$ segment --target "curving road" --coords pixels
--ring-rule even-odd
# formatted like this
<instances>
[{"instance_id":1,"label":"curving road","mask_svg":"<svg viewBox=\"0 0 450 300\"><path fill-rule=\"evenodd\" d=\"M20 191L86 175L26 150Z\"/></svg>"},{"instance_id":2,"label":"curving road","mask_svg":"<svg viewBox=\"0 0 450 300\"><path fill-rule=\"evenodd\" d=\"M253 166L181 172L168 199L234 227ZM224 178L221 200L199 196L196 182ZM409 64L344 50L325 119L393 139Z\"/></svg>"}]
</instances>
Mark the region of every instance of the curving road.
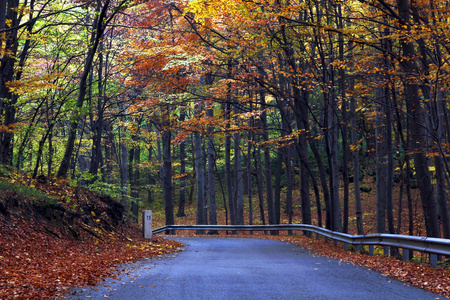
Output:
<instances>
[{"instance_id":1,"label":"curving road","mask_svg":"<svg viewBox=\"0 0 450 300\"><path fill-rule=\"evenodd\" d=\"M184 243L186 250L174 256L158 260L145 260L127 267L128 272L120 276L121 280L106 279L105 284L98 286L96 291L89 288L75 290L76 294L68 296L69 299L236 299L397 299L445 299L436 295L385 277L376 272L333 259L312 255L305 249L286 243L276 241L260 239L196 237L198 238L175 238Z\"/></svg>"}]
</instances>

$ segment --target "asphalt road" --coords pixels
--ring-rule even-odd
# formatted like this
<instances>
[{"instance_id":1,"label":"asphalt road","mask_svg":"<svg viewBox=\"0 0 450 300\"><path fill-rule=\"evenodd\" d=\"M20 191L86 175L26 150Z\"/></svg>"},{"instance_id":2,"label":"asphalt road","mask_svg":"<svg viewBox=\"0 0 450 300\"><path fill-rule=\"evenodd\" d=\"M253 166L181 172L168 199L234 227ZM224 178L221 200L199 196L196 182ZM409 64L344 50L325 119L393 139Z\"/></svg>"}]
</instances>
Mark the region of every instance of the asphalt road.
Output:
<instances>
[{"instance_id":1,"label":"asphalt road","mask_svg":"<svg viewBox=\"0 0 450 300\"><path fill-rule=\"evenodd\" d=\"M438 296L385 277L376 272L333 259L310 255L307 250L290 244L271 240L234 238L206 238L175 238L185 244L185 251L174 256L156 260L145 260L126 267L129 271L120 275L121 280L107 279L104 284L97 286L97 291L90 288L77 289L75 295L71 295L68 299L241 299L401 299L445 299Z\"/></svg>"}]
</instances>

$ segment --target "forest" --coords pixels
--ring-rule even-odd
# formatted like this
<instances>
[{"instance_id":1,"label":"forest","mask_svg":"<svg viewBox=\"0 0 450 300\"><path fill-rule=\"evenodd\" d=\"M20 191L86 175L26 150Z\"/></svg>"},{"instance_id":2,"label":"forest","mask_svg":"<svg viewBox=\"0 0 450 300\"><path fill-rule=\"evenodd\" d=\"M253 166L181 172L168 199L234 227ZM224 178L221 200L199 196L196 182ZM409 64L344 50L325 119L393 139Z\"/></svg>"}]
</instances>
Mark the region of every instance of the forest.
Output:
<instances>
[{"instance_id":1,"label":"forest","mask_svg":"<svg viewBox=\"0 0 450 300\"><path fill-rule=\"evenodd\" d=\"M163 209L166 224L175 224L175 216L184 216L186 203L195 203L197 224L217 224L218 212L225 212L227 224L277 224L281 222L313 224L340 232L366 233L364 192L376 193L376 232L418 235L413 220L419 209L426 236L450 238L448 191L450 184L450 168L448 160L450 132L449 98L450 70L450 3L442 0L171 0L6 0L0 3L0 164L25 172L37 181L67 182L118 198L129 215L136 219L143 208Z\"/></svg>"}]
</instances>

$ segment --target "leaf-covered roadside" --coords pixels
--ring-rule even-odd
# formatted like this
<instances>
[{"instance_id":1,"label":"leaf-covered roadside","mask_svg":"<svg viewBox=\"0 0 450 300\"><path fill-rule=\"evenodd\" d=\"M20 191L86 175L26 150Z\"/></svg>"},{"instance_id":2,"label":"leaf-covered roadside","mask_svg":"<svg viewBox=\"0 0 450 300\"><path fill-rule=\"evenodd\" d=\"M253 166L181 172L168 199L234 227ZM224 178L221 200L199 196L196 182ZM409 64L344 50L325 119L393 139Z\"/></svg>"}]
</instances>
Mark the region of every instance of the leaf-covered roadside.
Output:
<instances>
[{"instance_id":1,"label":"leaf-covered roadside","mask_svg":"<svg viewBox=\"0 0 450 300\"><path fill-rule=\"evenodd\" d=\"M0 210L0 299L41 299L63 296L70 286L81 286L92 285L108 276L114 276L115 267L121 264L159 255L178 251L183 244L156 236L152 241L144 240L137 225L123 217L120 206L114 201L86 190L73 188L64 184L56 185L48 185L40 184L34 192L36 196L20 194L21 185L11 185L11 189L0 188ZM53 196L43 197L40 193ZM60 199L55 195L61 195Z\"/></svg>"},{"instance_id":2,"label":"leaf-covered roadside","mask_svg":"<svg viewBox=\"0 0 450 300\"><path fill-rule=\"evenodd\" d=\"M80 286L93 285L101 279L112 275L116 265L176 251L181 245L173 241L157 238L147 242L135 236L131 242L119 237L112 237L106 241L100 241L93 239L82 241L59 239L50 235L36 226L28 224L23 221L18 221L11 228L7 228L3 222L0 224L2 247L0 259L0 299L21 298L34 298L38 299L61 296L66 292L68 286ZM10 230L9 234L4 234L5 230Z\"/></svg>"}]
</instances>

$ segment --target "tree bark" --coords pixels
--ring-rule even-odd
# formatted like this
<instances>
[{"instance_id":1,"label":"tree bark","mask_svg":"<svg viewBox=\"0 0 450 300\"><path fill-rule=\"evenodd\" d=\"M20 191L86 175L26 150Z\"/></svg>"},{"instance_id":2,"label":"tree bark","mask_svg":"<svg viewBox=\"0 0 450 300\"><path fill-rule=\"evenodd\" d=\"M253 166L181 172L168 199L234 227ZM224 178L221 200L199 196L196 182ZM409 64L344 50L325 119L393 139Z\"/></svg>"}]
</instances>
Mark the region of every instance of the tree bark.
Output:
<instances>
[{"instance_id":1,"label":"tree bark","mask_svg":"<svg viewBox=\"0 0 450 300\"><path fill-rule=\"evenodd\" d=\"M249 225L253 225L253 206L252 191L253 193L252 184L252 170L251 166L252 158L252 142L251 144L252 137L250 137L254 134L250 133L248 134L247 153L246 169L247 179L247 186L248 208L248 223ZM253 117L250 122L251 125L253 122ZM250 231L250 234L253 234L253 231Z\"/></svg>"},{"instance_id":2,"label":"tree bark","mask_svg":"<svg viewBox=\"0 0 450 300\"><path fill-rule=\"evenodd\" d=\"M93 147L91 155L91 160L89 172L90 174L95 175L91 182L95 181L97 179L97 175L100 163L102 160L102 148L101 143L103 131L104 123L103 125L104 118L103 91L104 87L103 72L103 66L104 62L102 50L103 50L103 41L101 41L99 45L100 50L98 56L99 61L98 72L98 86L97 109L97 119L95 120L91 117L91 129L93 133L93 139L92 137ZM107 176L110 174L103 174L103 176Z\"/></svg>"},{"instance_id":3,"label":"tree bark","mask_svg":"<svg viewBox=\"0 0 450 300\"><path fill-rule=\"evenodd\" d=\"M13 94L7 86L8 82L12 82L14 78L14 68L18 47L18 32L16 28L19 24L18 14L19 0L4 0L0 7L3 12L0 22L0 26L5 29L10 29L5 33L6 37L6 41L2 41L2 52L8 54L1 56L0 67L0 125L3 125L7 130L2 129L0 132L0 164L12 165L13 161L13 155L12 142L14 134L11 127L15 122L15 116L16 112L15 105L17 101L17 95ZM10 20L12 24L5 24L6 20Z\"/></svg>"},{"instance_id":4,"label":"tree bark","mask_svg":"<svg viewBox=\"0 0 450 300\"><path fill-rule=\"evenodd\" d=\"M281 182L282 168L283 160L282 149L279 149L278 153L277 154L277 160L275 174L275 183L274 202L275 218L275 222L276 224L280 224L280 215L281 211L280 207L281 203Z\"/></svg>"},{"instance_id":5,"label":"tree bark","mask_svg":"<svg viewBox=\"0 0 450 300\"><path fill-rule=\"evenodd\" d=\"M162 183L163 195L165 210L165 219L166 225L175 225L174 212L172 193L172 168L171 145L171 131L169 128L165 128L162 133L162 157L163 161L162 172ZM175 234L175 230L167 230L165 234Z\"/></svg>"},{"instance_id":6,"label":"tree bark","mask_svg":"<svg viewBox=\"0 0 450 300\"><path fill-rule=\"evenodd\" d=\"M119 134L119 158L120 156L119 164L120 174L121 196L121 203L123 206L125 212L128 212L129 207L128 198L128 179L129 181L128 172L128 165L127 160L128 154L127 147L126 143L124 139L125 139L124 129L122 128Z\"/></svg>"},{"instance_id":7,"label":"tree bark","mask_svg":"<svg viewBox=\"0 0 450 300\"><path fill-rule=\"evenodd\" d=\"M215 167L215 162L214 139L214 130L212 125L208 125L208 146L207 150L208 162L208 186L209 208L209 225L217 225L217 220L216 197L216 190ZM207 108L207 116L211 118L215 115L214 114L213 107ZM213 234L218 234L218 230L209 230L208 234L212 235Z\"/></svg>"},{"instance_id":8,"label":"tree bark","mask_svg":"<svg viewBox=\"0 0 450 300\"><path fill-rule=\"evenodd\" d=\"M180 173L181 177L180 180L179 203L178 208L177 217L184 217L186 216L185 212L186 194L186 179L187 175L185 174L186 172L186 141L183 140L180 144ZM185 119L185 113L184 109L181 109L180 116L180 122L183 122Z\"/></svg>"},{"instance_id":9,"label":"tree bark","mask_svg":"<svg viewBox=\"0 0 450 300\"><path fill-rule=\"evenodd\" d=\"M195 148L195 157L196 179L197 196L196 215L196 225L202 225L206 224L206 220L204 214L205 201L204 197L205 193L205 180L203 164L202 145L202 137L199 131L194 132ZM202 109L200 103L196 103L196 114L200 115ZM196 230L196 234L203 234L206 232L203 230Z\"/></svg>"},{"instance_id":10,"label":"tree bark","mask_svg":"<svg viewBox=\"0 0 450 300\"><path fill-rule=\"evenodd\" d=\"M428 167L428 161L425 152L428 146L425 117L425 112L420 100L418 85L413 79L408 78L405 82L405 96L408 115L412 117L410 124L411 140L411 149L414 153L414 167L416 172L417 180L420 192L425 221L426 231L428 237L440 237L437 210L437 206L433 192L433 188ZM407 78L417 70L415 49L413 44L405 39L401 39L401 47L405 58L401 64ZM410 4L409 0L397 0L399 15L401 19L402 25L406 26L405 34L410 34Z\"/></svg>"},{"instance_id":11,"label":"tree bark","mask_svg":"<svg viewBox=\"0 0 450 300\"><path fill-rule=\"evenodd\" d=\"M359 153L360 149L358 143L358 138L357 136L358 132L356 118L356 99L352 96L350 100L351 128L351 143L353 148L352 155L353 179L353 183L355 203L355 211L356 219L357 235L364 235L363 221L362 204L360 190L360 181L359 158ZM353 79L351 85L353 87Z\"/></svg>"},{"instance_id":12,"label":"tree bark","mask_svg":"<svg viewBox=\"0 0 450 300\"><path fill-rule=\"evenodd\" d=\"M243 184L244 176L243 178L242 166L241 143L241 133L237 131L234 135L234 142L235 174L235 197L237 206L236 207L236 220L237 224L242 225L244 224L244 215Z\"/></svg>"},{"instance_id":13,"label":"tree bark","mask_svg":"<svg viewBox=\"0 0 450 300\"><path fill-rule=\"evenodd\" d=\"M258 146L254 148L254 161L256 173L256 179L258 191L259 205L260 215L260 219L262 223L262 225L266 225L265 216L264 200L263 189L263 174L262 170L261 153L261 148L262 147Z\"/></svg>"},{"instance_id":14,"label":"tree bark","mask_svg":"<svg viewBox=\"0 0 450 300\"><path fill-rule=\"evenodd\" d=\"M266 191L266 199L268 216L268 220L269 224L276 224L275 212L273 198L273 194L272 171L271 162L270 149L268 143L269 138L267 118L267 114L264 110L260 115L263 132L262 136L263 138L263 142L265 142L263 146L264 156L264 164ZM261 105L261 110L265 109L265 96L262 92L260 95ZM271 234L276 234L276 231L271 231Z\"/></svg>"},{"instance_id":15,"label":"tree bark","mask_svg":"<svg viewBox=\"0 0 450 300\"><path fill-rule=\"evenodd\" d=\"M234 198L233 187L232 173L231 162L231 136L229 132L230 128L230 123L229 125L230 117L230 103L226 103L225 106L226 131L225 134L225 165L226 181L228 201L229 210L230 218L231 225L237 225L236 220L236 210Z\"/></svg>"}]
</instances>

